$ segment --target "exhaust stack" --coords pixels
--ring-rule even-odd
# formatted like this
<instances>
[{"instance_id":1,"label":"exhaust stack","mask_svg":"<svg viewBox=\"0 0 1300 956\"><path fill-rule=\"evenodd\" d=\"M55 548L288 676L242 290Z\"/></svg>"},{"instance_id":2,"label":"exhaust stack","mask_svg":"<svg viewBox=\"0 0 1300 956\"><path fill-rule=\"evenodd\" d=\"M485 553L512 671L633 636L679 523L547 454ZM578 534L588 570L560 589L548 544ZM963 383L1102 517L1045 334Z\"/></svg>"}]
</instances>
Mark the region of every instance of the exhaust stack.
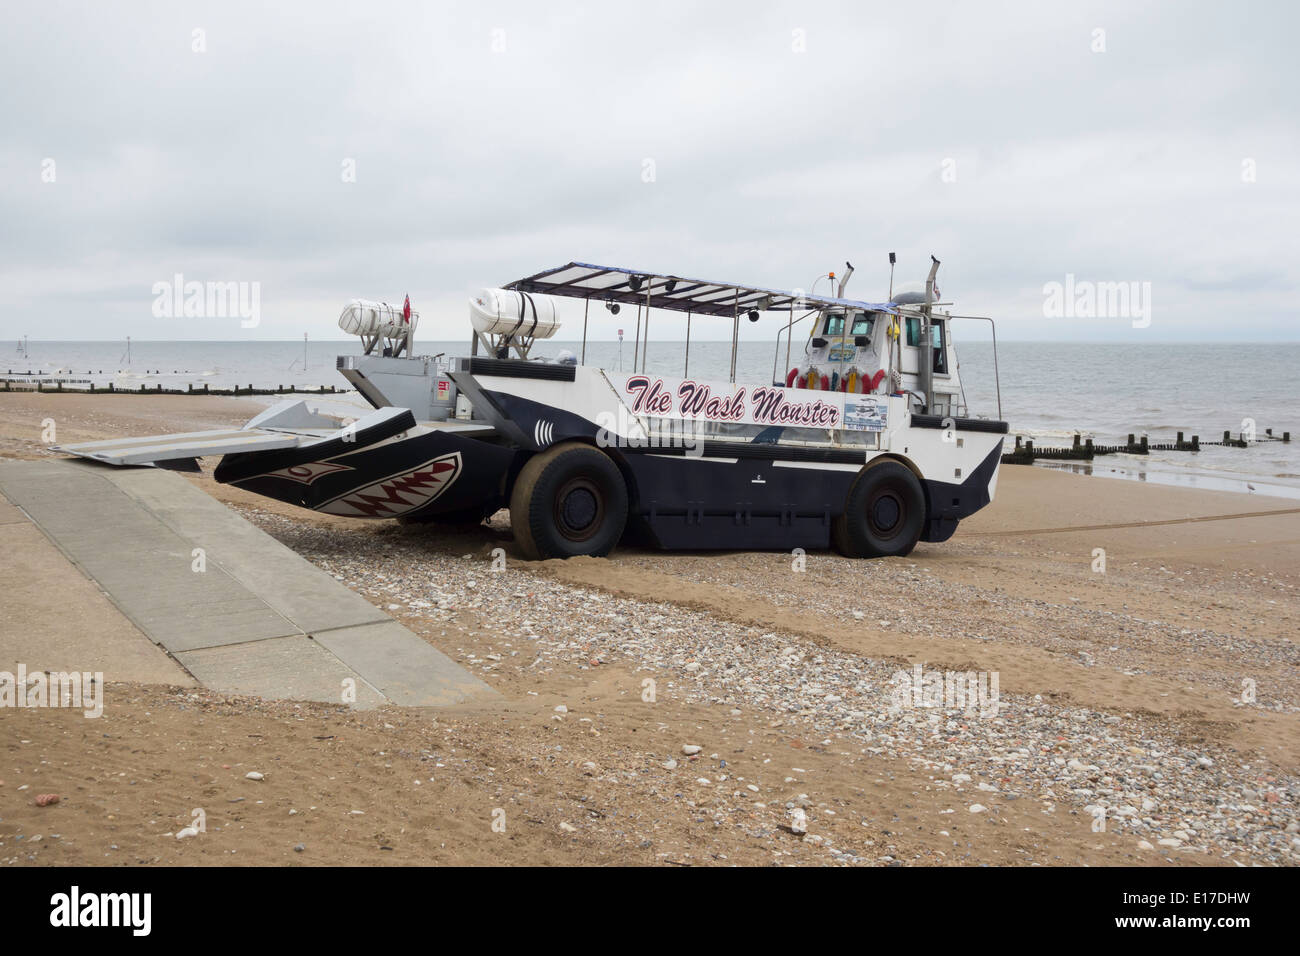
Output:
<instances>
[{"instance_id":1,"label":"exhaust stack","mask_svg":"<svg viewBox=\"0 0 1300 956\"><path fill-rule=\"evenodd\" d=\"M849 279L855 270L851 262L845 261L846 270L840 280L836 292L836 298L843 298L843 293Z\"/></svg>"},{"instance_id":2,"label":"exhaust stack","mask_svg":"<svg viewBox=\"0 0 1300 956\"><path fill-rule=\"evenodd\" d=\"M933 304L936 300L935 289L935 279L941 262L931 255L932 264L926 280L925 293L925 303L922 309L920 355L918 360L920 384L924 400L924 411L928 414L932 404L933 376L933 364L931 327L930 323Z\"/></svg>"}]
</instances>

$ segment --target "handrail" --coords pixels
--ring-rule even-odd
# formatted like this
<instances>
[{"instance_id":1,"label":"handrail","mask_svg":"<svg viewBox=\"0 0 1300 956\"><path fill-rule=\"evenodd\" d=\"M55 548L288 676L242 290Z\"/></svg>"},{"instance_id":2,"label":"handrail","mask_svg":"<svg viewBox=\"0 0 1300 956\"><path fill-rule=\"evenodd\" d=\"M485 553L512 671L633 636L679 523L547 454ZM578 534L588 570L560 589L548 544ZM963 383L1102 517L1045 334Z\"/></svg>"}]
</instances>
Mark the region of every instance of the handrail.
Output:
<instances>
[{"instance_id":1,"label":"handrail","mask_svg":"<svg viewBox=\"0 0 1300 956\"><path fill-rule=\"evenodd\" d=\"M791 319L783 329L787 335L787 341L788 345L787 354L787 363L789 360L789 344L791 331L794 326L813 315L819 314L819 310L813 310L806 313L798 319L793 319L793 312L791 312ZM776 378L777 361L780 353L780 340L782 332L779 329L775 342L772 379L775 384Z\"/></svg>"},{"instance_id":2,"label":"handrail","mask_svg":"<svg viewBox=\"0 0 1300 956\"><path fill-rule=\"evenodd\" d=\"M996 332L995 321L990 317L983 316L950 315L946 318L953 319L978 320L990 322L992 337L996 392L998 409L998 419L1003 420L1000 391L1000 379L998 367Z\"/></svg>"}]
</instances>

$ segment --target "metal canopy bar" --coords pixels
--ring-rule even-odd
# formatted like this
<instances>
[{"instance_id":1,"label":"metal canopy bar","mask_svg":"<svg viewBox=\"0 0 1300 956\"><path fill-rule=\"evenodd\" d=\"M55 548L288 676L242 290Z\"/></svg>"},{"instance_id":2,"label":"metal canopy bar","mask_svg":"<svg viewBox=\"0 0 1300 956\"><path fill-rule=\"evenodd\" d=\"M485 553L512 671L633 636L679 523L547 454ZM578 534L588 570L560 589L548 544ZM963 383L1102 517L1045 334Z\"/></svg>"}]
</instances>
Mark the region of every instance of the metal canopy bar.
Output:
<instances>
[{"instance_id":1,"label":"metal canopy bar","mask_svg":"<svg viewBox=\"0 0 1300 956\"><path fill-rule=\"evenodd\" d=\"M680 296L687 292L693 291L697 289L703 288L709 285L708 283L697 282L683 288L679 287L670 295Z\"/></svg>"},{"instance_id":2,"label":"metal canopy bar","mask_svg":"<svg viewBox=\"0 0 1300 956\"><path fill-rule=\"evenodd\" d=\"M601 270L594 273L585 274L566 282L556 284L562 286L567 286L582 281L589 281L602 275L607 274L606 270Z\"/></svg>"},{"instance_id":3,"label":"metal canopy bar","mask_svg":"<svg viewBox=\"0 0 1300 956\"><path fill-rule=\"evenodd\" d=\"M507 284L504 288L532 293L601 300L696 314L736 317L737 310L768 306L761 311L786 311L836 308L897 313L899 308L889 303L876 303L805 294L797 295L790 291L696 279L609 266L572 262ZM633 289L634 280L638 280L639 289ZM671 292L667 287L670 282L674 284Z\"/></svg>"}]
</instances>

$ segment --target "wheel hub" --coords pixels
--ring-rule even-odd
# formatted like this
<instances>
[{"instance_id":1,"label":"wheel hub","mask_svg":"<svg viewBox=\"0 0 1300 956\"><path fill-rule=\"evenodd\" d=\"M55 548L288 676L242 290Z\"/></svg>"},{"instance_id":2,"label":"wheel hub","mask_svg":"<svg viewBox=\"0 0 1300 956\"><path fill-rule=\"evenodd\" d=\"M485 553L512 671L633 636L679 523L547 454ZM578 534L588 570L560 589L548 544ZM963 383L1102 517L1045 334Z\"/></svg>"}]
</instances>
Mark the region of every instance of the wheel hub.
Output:
<instances>
[{"instance_id":1,"label":"wheel hub","mask_svg":"<svg viewBox=\"0 0 1300 956\"><path fill-rule=\"evenodd\" d=\"M898 494L891 489L882 489L872 500L868 508L868 519L872 532L882 538L892 537L899 530L904 512L904 506Z\"/></svg>"},{"instance_id":2,"label":"wheel hub","mask_svg":"<svg viewBox=\"0 0 1300 956\"><path fill-rule=\"evenodd\" d=\"M566 483L556 496L554 513L556 527L565 538L572 541L583 541L593 536L601 526L604 510L604 500L599 488L587 478L575 478Z\"/></svg>"}]
</instances>

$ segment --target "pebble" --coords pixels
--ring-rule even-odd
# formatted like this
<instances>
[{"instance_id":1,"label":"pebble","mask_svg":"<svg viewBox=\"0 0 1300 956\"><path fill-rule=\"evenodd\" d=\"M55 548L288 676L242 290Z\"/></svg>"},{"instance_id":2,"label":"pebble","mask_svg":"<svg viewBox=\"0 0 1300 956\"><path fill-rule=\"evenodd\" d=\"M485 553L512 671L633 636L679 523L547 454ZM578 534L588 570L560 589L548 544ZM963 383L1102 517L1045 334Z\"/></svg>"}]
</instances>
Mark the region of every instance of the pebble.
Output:
<instances>
[{"instance_id":1,"label":"pebble","mask_svg":"<svg viewBox=\"0 0 1300 956\"><path fill-rule=\"evenodd\" d=\"M684 744L681 748L683 754L689 756L693 756L701 753L703 748L701 746L693 744Z\"/></svg>"},{"instance_id":2,"label":"pebble","mask_svg":"<svg viewBox=\"0 0 1300 956\"><path fill-rule=\"evenodd\" d=\"M260 781L264 779L264 774L256 771L251 771L245 774L246 779L257 781Z\"/></svg>"},{"instance_id":3,"label":"pebble","mask_svg":"<svg viewBox=\"0 0 1300 956\"><path fill-rule=\"evenodd\" d=\"M1088 805L1105 807L1108 830L1152 843L1181 827L1206 854L1249 864L1295 865L1300 859L1283 827L1295 820L1300 778L1261 759L1249 762L1216 744L1188 747L1177 721L1098 712L1040 694L1001 692L997 716L921 707L890 709L899 663L814 643L799 635L750 626L672 603L632 599L557 581L516 561L507 575L486 575L470 589L463 564L411 533L316 526L271 513L238 508L256 524L378 605L401 600L426 627L462 627L456 617L467 612L492 622L492 646L472 645L480 672L511 665L481 659L487 651L527 640L529 664L518 673L580 675L594 661L673 676L673 695L686 705L715 707L810 741L834 741L823 749L912 762L955 789L983 778L1007 799L1032 799L1052 814L1078 812ZM837 581L853 594L860 620L886 620L899 632L955 640L985 640L1076 656L1085 645L1097 668L1195 683L1204 677L1196 667L1197 648L1233 656L1241 666L1283 674L1300 660L1296 644L1217 632L1189 619L1180 626L1143 619L1135 608L1109 610L1023 597L1002 588L949 582L904 562L837 563ZM808 595L765 572L772 555L742 553L717 566L694 564L683 574L677 556L650 554L617 559L710 584L743 588L750 573L763 583L764 597L790 608L808 605ZM1284 679L1267 702L1262 692L1258 707L1292 715L1299 710ZM1135 645L1173 650L1161 660L1132 656ZM853 609L820 608L846 619ZM978 600L979 612L952 613ZM1237 684L1223 687L1228 699L1241 691Z\"/></svg>"}]
</instances>

